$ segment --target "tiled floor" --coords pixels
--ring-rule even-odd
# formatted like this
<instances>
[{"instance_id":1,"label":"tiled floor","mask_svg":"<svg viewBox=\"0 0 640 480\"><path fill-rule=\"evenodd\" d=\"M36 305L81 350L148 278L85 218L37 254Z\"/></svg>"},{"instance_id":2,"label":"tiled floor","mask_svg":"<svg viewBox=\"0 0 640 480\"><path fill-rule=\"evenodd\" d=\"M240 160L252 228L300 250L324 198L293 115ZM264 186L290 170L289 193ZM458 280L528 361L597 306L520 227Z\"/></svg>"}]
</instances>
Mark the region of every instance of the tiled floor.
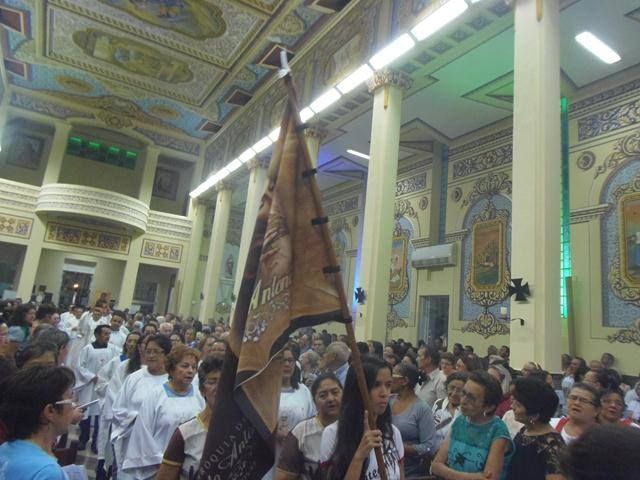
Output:
<instances>
[{"instance_id":1,"label":"tiled floor","mask_svg":"<svg viewBox=\"0 0 640 480\"><path fill-rule=\"evenodd\" d=\"M96 454L92 453L90 446L90 443L88 443L84 451L77 451L76 464L79 465L84 465L87 471L88 476L89 480L95 480L96 472L97 458ZM68 444L73 440L77 440L79 435L79 428L75 425L69 433L69 437Z\"/></svg>"}]
</instances>

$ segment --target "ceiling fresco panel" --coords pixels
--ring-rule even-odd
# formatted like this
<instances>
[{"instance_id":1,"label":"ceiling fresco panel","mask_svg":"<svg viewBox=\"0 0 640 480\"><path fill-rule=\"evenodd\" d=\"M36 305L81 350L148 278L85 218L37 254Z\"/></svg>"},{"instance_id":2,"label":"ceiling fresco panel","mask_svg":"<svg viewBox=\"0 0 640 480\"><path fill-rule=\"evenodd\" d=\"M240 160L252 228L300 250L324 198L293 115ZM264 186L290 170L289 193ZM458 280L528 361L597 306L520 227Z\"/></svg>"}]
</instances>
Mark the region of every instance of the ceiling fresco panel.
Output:
<instances>
[{"instance_id":1,"label":"ceiling fresco panel","mask_svg":"<svg viewBox=\"0 0 640 480\"><path fill-rule=\"evenodd\" d=\"M89 19L62 9L55 8L48 11L49 25L46 53L48 58L70 65L79 69L131 85L193 105L199 105L224 73L221 69L216 68L209 64L163 48Z\"/></svg>"},{"instance_id":2,"label":"ceiling fresco panel","mask_svg":"<svg viewBox=\"0 0 640 480\"><path fill-rule=\"evenodd\" d=\"M237 62L238 57L255 38L263 27L267 19L264 15L244 5L227 0L218 0L214 2L203 2L199 0L182 0L179 7L165 7L166 2L158 0L147 0L143 2L132 2L128 0L96 0L89 2L85 0L49 0L50 5L57 5L81 15L172 49L227 69Z\"/></svg>"}]
</instances>

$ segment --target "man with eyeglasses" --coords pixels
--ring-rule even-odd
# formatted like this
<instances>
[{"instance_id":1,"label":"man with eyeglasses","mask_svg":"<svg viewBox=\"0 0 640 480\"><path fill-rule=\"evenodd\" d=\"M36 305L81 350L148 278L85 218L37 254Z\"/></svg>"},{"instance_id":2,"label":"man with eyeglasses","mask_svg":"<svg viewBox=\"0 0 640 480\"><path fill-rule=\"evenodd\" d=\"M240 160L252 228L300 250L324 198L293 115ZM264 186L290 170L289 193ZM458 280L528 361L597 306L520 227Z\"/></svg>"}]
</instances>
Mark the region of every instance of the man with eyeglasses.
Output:
<instances>
[{"instance_id":1,"label":"man with eyeglasses","mask_svg":"<svg viewBox=\"0 0 640 480\"><path fill-rule=\"evenodd\" d=\"M77 381L76 386L77 395L79 404L84 404L98 399L95 389L98 378L98 372L106 363L119 354L119 348L109 342L111 331L109 325L99 325L94 329L95 341L84 347L80 353L76 370ZM94 427L91 447L92 453L97 453L97 442L100 406L99 404L93 404L88 408L84 418L80 423L80 432L78 450L84 450L89 439L90 432L91 418L94 417Z\"/></svg>"}]
</instances>

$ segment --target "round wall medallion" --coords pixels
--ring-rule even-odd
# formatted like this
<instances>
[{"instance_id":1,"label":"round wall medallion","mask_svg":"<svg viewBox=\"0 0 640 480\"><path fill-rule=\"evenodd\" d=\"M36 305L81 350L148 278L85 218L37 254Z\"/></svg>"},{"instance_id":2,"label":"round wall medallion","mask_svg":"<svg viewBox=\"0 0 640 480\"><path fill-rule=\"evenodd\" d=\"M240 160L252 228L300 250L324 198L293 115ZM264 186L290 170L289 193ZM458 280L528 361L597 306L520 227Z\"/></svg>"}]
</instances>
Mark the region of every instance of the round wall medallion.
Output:
<instances>
[{"instance_id":1,"label":"round wall medallion","mask_svg":"<svg viewBox=\"0 0 640 480\"><path fill-rule=\"evenodd\" d=\"M459 202L462 197L462 193L463 195L462 189L459 187L455 187L451 192L451 199L455 202Z\"/></svg>"},{"instance_id":2,"label":"round wall medallion","mask_svg":"<svg viewBox=\"0 0 640 480\"><path fill-rule=\"evenodd\" d=\"M581 170L586 171L593 167L595 163L596 158L594 153L590 151L585 151L578 157L577 161L577 165Z\"/></svg>"},{"instance_id":3,"label":"round wall medallion","mask_svg":"<svg viewBox=\"0 0 640 480\"><path fill-rule=\"evenodd\" d=\"M354 228L358 226L359 222L359 219L358 215L355 215L352 220L352 225Z\"/></svg>"},{"instance_id":4,"label":"round wall medallion","mask_svg":"<svg viewBox=\"0 0 640 480\"><path fill-rule=\"evenodd\" d=\"M421 198L419 202L419 207L421 210L425 210L428 206L429 202L428 197L425 196Z\"/></svg>"}]
</instances>

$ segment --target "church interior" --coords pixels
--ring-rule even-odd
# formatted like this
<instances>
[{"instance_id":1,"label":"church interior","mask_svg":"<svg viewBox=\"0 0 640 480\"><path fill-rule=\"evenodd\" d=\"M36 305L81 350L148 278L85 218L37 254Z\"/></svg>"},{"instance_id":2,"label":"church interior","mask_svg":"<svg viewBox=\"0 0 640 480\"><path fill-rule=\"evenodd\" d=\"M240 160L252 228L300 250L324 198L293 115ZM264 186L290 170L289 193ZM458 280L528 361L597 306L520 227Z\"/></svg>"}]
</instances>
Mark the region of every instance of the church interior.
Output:
<instances>
[{"instance_id":1,"label":"church interior","mask_svg":"<svg viewBox=\"0 0 640 480\"><path fill-rule=\"evenodd\" d=\"M510 345L514 365L532 359L559 373L561 352L593 359L610 351L623 374L638 376L640 327L640 4L635 0L225 0L207 1L0 0L0 42L4 61L0 65L0 293L3 299L90 305L101 299L120 309L197 317L204 323L230 320L273 148L288 95L279 72L284 51L301 104L308 150L317 167L317 178L359 340L436 339L471 345L483 355L489 345ZM593 37L608 48L600 57L587 48ZM338 324L325 327L331 332L343 332Z\"/></svg>"}]
</instances>

